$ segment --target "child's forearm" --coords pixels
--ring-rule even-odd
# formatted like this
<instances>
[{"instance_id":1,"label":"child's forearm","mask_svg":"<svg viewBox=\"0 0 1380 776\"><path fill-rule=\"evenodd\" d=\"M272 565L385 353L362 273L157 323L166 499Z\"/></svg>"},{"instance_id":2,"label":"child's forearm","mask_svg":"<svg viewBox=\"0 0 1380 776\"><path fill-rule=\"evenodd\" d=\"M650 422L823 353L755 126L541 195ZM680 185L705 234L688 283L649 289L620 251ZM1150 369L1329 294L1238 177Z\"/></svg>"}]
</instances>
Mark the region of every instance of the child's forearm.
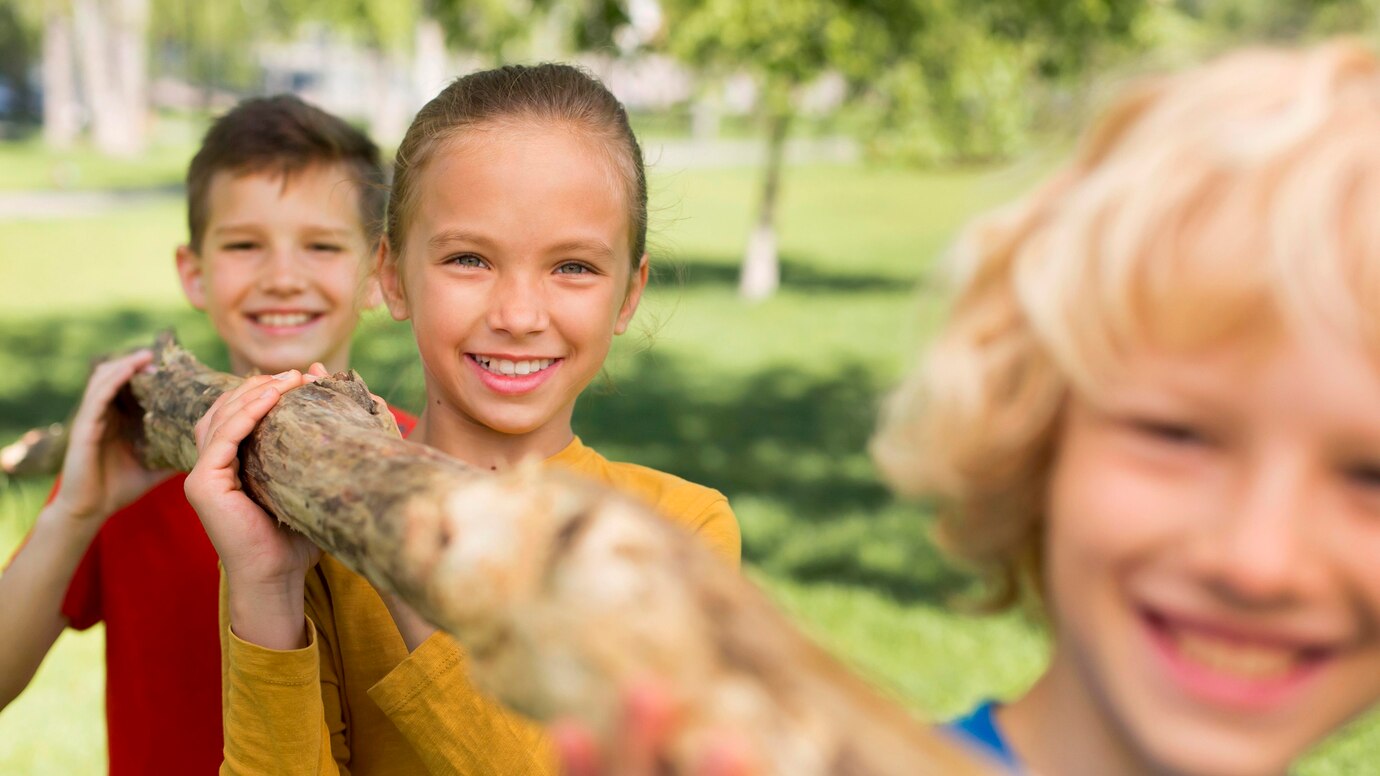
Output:
<instances>
[{"instance_id":1,"label":"child's forearm","mask_svg":"<svg viewBox=\"0 0 1380 776\"><path fill-rule=\"evenodd\" d=\"M292 650L304 648L308 643L303 580L273 581L248 581L227 577L228 609L231 629L240 640L269 649Z\"/></svg>"},{"instance_id":2,"label":"child's forearm","mask_svg":"<svg viewBox=\"0 0 1380 776\"><path fill-rule=\"evenodd\" d=\"M51 504L39 514L29 539L0 578L0 709L4 708L26 687L54 642L69 622L61 612L62 603L77 567L103 521L70 515L55 504Z\"/></svg>"}]
</instances>

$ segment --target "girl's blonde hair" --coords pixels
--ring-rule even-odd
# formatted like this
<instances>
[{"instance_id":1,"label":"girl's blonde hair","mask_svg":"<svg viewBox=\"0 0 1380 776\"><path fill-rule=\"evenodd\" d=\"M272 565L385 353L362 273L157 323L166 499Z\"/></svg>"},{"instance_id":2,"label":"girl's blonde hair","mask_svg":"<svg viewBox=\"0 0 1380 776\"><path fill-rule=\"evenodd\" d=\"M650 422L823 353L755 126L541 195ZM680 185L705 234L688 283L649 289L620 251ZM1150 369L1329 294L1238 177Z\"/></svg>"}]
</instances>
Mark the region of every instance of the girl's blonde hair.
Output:
<instances>
[{"instance_id":1,"label":"girl's blonde hair","mask_svg":"<svg viewBox=\"0 0 1380 776\"><path fill-rule=\"evenodd\" d=\"M992 604L1003 607L1038 589L1043 514L1060 413L1070 391L1093 392L1131 347L1190 348L1282 328L1305 316L1372 347L1380 333L1380 60L1356 42L1334 42L1303 50L1255 49L1234 53L1199 68L1146 81L1125 93L1085 134L1073 159L1020 201L974 221L953 248L956 294L948 317L926 359L891 397L873 447L875 459L898 492L935 498L939 507L938 538L953 555L976 566L991 584Z\"/></svg>"}]
</instances>

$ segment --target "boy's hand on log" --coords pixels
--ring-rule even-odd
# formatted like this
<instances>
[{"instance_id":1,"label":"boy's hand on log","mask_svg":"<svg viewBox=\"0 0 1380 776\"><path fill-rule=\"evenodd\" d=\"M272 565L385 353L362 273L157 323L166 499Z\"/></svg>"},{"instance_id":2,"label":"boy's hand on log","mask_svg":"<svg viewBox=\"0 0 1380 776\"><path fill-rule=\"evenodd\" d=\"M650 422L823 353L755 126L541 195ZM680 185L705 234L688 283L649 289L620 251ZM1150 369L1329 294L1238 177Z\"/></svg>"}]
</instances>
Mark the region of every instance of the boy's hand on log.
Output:
<instances>
[{"instance_id":1,"label":"boy's hand on log","mask_svg":"<svg viewBox=\"0 0 1380 776\"><path fill-rule=\"evenodd\" d=\"M305 646L303 595L305 573L320 559L321 551L306 537L282 525L245 494L239 478L239 446L284 393L316 379L292 369L279 375L248 377L241 386L220 396L194 428L199 457L186 481L185 490L218 553L228 581L231 627L240 638L269 648L288 649Z\"/></svg>"},{"instance_id":2,"label":"boy's hand on log","mask_svg":"<svg viewBox=\"0 0 1380 776\"><path fill-rule=\"evenodd\" d=\"M565 776L661 776L678 773L669 754L670 743L676 727L675 715L669 698L654 684L636 686L624 694L624 716L611 744L602 753L591 731L576 722L557 722L549 728ZM760 771L752 765L754 760L743 743L726 731L705 743L695 760L697 765L687 776L754 776Z\"/></svg>"},{"instance_id":3,"label":"boy's hand on log","mask_svg":"<svg viewBox=\"0 0 1380 776\"><path fill-rule=\"evenodd\" d=\"M117 510L131 502L168 475L168 471L149 471L140 464L128 442L115 433L115 414L111 404L119 390L139 371L152 363L152 353L145 349L100 364L94 369L71 425L68 448L63 463L60 489L52 504L53 512L77 520L94 529Z\"/></svg>"}]
</instances>

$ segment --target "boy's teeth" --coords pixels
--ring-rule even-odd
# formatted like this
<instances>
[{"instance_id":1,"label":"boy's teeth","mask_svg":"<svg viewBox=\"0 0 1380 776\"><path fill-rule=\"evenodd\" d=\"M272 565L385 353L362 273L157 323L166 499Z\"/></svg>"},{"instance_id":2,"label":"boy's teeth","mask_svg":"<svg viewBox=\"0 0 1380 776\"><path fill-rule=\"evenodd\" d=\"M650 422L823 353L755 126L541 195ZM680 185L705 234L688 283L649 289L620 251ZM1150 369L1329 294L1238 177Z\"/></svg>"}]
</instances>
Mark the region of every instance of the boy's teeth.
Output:
<instances>
[{"instance_id":1,"label":"boy's teeth","mask_svg":"<svg viewBox=\"0 0 1380 776\"><path fill-rule=\"evenodd\" d=\"M531 374L546 369L553 363L553 359L538 359L514 361L481 356L476 356L476 361L488 371L505 376L518 376Z\"/></svg>"},{"instance_id":2,"label":"boy's teeth","mask_svg":"<svg viewBox=\"0 0 1380 776\"><path fill-rule=\"evenodd\" d=\"M1196 663L1216 672L1233 675L1247 679L1269 679L1281 677L1293 669L1297 660L1295 651L1276 647L1240 643L1217 638L1179 632L1175 636L1177 647L1183 656Z\"/></svg>"},{"instance_id":3,"label":"boy's teeth","mask_svg":"<svg viewBox=\"0 0 1380 776\"><path fill-rule=\"evenodd\" d=\"M258 322L263 325L273 327L290 327L303 325L310 321L312 317L310 313L267 313L256 315Z\"/></svg>"}]
</instances>

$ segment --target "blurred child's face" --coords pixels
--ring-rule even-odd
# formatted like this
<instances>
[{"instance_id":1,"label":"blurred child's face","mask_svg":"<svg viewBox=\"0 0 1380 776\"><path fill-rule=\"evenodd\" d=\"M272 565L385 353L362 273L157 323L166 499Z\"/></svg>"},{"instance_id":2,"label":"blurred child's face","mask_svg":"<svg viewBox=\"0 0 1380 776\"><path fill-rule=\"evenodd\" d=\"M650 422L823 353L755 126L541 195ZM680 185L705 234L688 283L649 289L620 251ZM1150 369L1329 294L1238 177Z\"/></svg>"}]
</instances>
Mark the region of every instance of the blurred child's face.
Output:
<instances>
[{"instance_id":1,"label":"blurred child's face","mask_svg":"<svg viewBox=\"0 0 1380 776\"><path fill-rule=\"evenodd\" d=\"M362 309L378 302L376 285L366 278L370 260L367 237L360 221L356 189L342 165L315 165L293 175L285 187L281 175L216 173L207 189L208 221L199 253L186 246L178 250L177 262L184 289L193 306L206 311L215 329L228 346L233 371L244 374L255 370L273 374L291 368L303 369L319 360L332 372L347 369L351 338Z\"/></svg>"},{"instance_id":2,"label":"blurred child's face","mask_svg":"<svg viewBox=\"0 0 1380 776\"><path fill-rule=\"evenodd\" d=\"M1253 348L1241 345L1190 355L1141 352L1098 398L1074 398L1067 409L1049 496L1045 581L1057 633L1049 681L1063 684L1108 736L1159 769L1206 774L1277 774L1310 745L1380 698L1380 372L1364 352L1319 332Z\"/></svg>"},{"instance_id":3,"label":"blurred child's face","mask_svg":"<svg viewBox=\"0 0 1380 776\"><path fill-rule=\"evenodd\" d=\"M603 365L614 335L625 331L646 281L645 261L635 273L630 261L629 217L625 196L600 145L568 129L529 126L505 127L501 130L478 130L442 147L419 175L416 201L398 266L385 261L381 278L391 311L397 319L411 318L423 365L430 404L427 413L446 415L461 428L486 429L561 445L568 438L574 402Z\"/></svg>"}]
</instances>

